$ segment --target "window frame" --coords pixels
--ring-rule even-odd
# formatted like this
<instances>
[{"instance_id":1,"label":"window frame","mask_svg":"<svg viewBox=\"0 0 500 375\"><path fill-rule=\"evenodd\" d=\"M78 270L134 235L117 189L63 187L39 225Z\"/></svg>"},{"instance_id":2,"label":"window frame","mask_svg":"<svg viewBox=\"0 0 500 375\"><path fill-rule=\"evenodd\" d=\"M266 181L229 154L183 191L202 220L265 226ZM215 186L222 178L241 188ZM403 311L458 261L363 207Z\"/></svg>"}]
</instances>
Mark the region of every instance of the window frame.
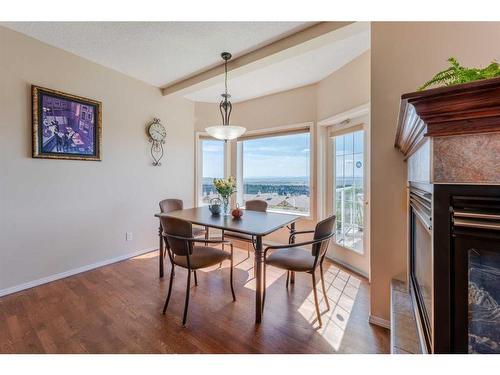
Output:
<instances>
[{"instance_id":1,"label":"window frame","mask_svg":"<svg viewBox=\"0 0 500 375\"><path fill-rule=\"evenodd\" d=\"M202 194L203 190L202 188L203 178L202 174L203 172L203 152L202 148L204 140L217 140L205 132L195 132L195 180L194 199L196 207L200 207L204 206L202 199L203 198ZM223 158L224 162L224 178L227 178L229 176L230 166L230 157L229 142L225 142L219 139L220 142L224 142L224 154Z\"/></svg>"},{"instance_id":2,"label":"window frame","mask_svg":"<svg viewBox=\"0 0 500 375\"><path fill-rule=\"evenodd\" d=\"M234 146L234 152L232 152L235 167L233 171L236 178L238 187L243 186L243 151L242 142L254 139L276 137L294 134L309 133L309 187L310 193L309 202L309 213L289 212L269 209L268 212L274 212L283 214L299 216L304 219L309 220L313 220L316 214L316 194L315 183L316 172L314 168L315 151L314 141L315 137L314 122L308 122L269 128L261 130L257 130L247 131L244 136L237 139L233 142ZM238 189L235 200L244 210L243 199L243 189Z\"/></svg>"},{"instance_id":3,"label":"window frame","mask_svg":"<svg viewBox=\"0 0 500 375\"><path fill-rule=\"evenodd\" d=\"M331 160L331 177L329 183L331 186L331 191L330 202L331 212L336 213L336 193L334 188L336 177L336 152L335 137L341 136L359 131L362 131L363 137L363 191L364 195L363 204L363 230L366 230L366 218L367 212L366 208L367 194L366 168L367 162L366 143L367 133L364 123L346 124L345 126L334 129L329 129L328 134L328 142L330 142L330 153L329 157ZM360 255L364 255L366 252L366 234L363 234L363 247L362 252L356 249L337 242L336 235L334 240L335 246L337 246L353 252Z\"/></svg>"}]
</instances>

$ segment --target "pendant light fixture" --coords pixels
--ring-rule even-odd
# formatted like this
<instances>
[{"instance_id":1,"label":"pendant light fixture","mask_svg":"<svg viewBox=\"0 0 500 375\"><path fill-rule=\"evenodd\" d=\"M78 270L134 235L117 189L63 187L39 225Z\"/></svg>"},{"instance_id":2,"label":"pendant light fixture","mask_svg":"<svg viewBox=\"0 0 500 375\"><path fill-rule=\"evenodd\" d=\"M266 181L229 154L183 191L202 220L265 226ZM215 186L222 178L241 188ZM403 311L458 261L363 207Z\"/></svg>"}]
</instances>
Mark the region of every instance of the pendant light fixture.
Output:
<instances>
[{"instance_id":1,"label":"pendant light fixture","mask_svg":"<svg viewBox=\"0 0 500 375\"><path fill-rule=\"evenodd\" d=\"M212 126L205 129L209 135L215 138L227 141L237 138L243 134L247 130L243 127L237 126L233 126L229 125L232 108L232 104L229 100L230 96L227 89L227 65L232 56L229 52L224 52L220 55L225 62L224 64L225 72L225 93L221 94L222 98L223 98L219 105L219 109L221 114L222 120L222 125Z\"/></svg>"}]
</instances>

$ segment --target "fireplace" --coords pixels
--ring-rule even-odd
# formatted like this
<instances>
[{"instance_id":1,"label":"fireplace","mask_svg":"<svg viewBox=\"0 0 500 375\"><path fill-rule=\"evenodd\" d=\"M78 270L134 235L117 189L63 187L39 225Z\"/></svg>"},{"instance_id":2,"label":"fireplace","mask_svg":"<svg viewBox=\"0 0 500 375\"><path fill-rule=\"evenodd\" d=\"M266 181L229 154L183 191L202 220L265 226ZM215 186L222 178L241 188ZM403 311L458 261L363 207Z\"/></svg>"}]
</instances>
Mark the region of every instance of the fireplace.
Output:
<instances>
[{"instance_id":1,"label":"fireplace","mask_svg":"<svg viewBox=\"0 0 500 375\"><path fill-rule=\"evenodd\" d=\"M500 353L500 186L460 185L434 185L433 190L433 292L430 336L425 338L431 353ZM425 328L426 316L419 310L417 318ZM419 306L419 289L413 288ZM412 279L417 277L411 269Z\"/></svg>"},{"instance_id":2,"label":"fireplace","mask_svg":"<svg viewBox=\"0 0 500 375\"><path fill-rule=\"evenodd\" d=\"M409 212L407 286L409 303L398 303L398 299L391 300L391 344L395 348L415 353L419 351L434 353L500 353L500 167L500 77L468 83L402 94L395 143L407 162L407 180L409 184ZM405 328L411 327L411 338L404 347L399 340L406 337L408 332L392 322L398 314L412 317ZM394 274L394 280L401 280L401 274ZM407 305L413 305L413 311L404 310Z\"/></svg>"}]
</instances>

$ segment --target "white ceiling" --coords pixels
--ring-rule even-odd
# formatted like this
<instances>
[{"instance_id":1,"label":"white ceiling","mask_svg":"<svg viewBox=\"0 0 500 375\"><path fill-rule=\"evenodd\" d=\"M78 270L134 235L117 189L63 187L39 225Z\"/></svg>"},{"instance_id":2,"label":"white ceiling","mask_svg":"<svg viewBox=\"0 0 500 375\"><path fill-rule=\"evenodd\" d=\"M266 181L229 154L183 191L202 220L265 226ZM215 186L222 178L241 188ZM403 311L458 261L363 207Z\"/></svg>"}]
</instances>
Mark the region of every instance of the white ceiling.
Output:
<instances>
[{"instance_id":1,"label":"white ceiling","mask_svg":"<svg viewBox=\"0 0 500 375\"><path fill-rule=\"evenodd\" d=\"M332 32L329 41L308 49L289 54L284 59L280 59L255 70L250 70L239 75L234 72L228 72L228 88L232 102L238 102L295 88L318 82L354 59L370 48L370 23L356 23ZM224 90L223 76L217 83L193 92L188 92L184 96L192 101L218 103L221 99L220 95Z\"/></svg>"},{"instance_id":2,"label":"white ceiling","mask_svg":"<svg viewBox=\"0 0 500 375\"><path fill-rule=\"evenodd\" d=\"M2 22L1 25L20 32L54 46L60 48L158 87L166 85L221 63L220 55L221 51L229 51L236 57L294 33L313 24L309 22Z\"/></svg>"}]
</instances>

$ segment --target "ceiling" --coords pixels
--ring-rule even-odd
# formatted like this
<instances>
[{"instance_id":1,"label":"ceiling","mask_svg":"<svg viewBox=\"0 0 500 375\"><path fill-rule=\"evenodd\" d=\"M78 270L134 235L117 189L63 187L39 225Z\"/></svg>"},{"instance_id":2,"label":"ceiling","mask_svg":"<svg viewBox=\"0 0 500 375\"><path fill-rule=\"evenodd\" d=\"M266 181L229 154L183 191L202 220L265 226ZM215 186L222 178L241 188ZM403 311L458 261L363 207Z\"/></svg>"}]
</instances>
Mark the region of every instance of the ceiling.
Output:
<instances>
[{"instance_id":1,"label":"ceiling","mask_svg":"<svg viewBox=\"0 0 500 375\"><path fill-rule=\"evenodd\" d=\"M165 87L221 64L220 51L231 51L233 59L311 26L314 22L0 22L4 26L20 32L39 40L158 87ZM229 72L229 92L234 103L303 86L317 82L354 59L370 48L370 26L368 22L356 22L325 34L315 39L284 50L246 66ZM219 103L224 87L222 75L198 85L193 85L178 94L194 101Z\"/></svg>"},{"instance_id":2,"label":"ceiling","mask_svg":"<svg viewBox=\"0 0 500 375\"><path fill-rule=\"evenodd\" d=\"M366 51L370 49L370 27L369 23L358 22L332 32L323 43L316 43L312 48L304 48L298 47L293 53L288 52L284 58L279 58L254 70L250 69L241 74L232 71L228 73L228 89L233 103L259 97L315 83L321 80L348 63ZM225 90L222 76L217 83L183 95L192 101L218 103L221 99L220 94Z\"/></svg>"},{"instance_id":3,"label":"ceiling","mask_svg":"<svg viewBox=\"0 0 500 375\"><path fill-rule=\"evenodd\" d=\"M220 55L221 51L229 51L236 57L261 47L312 25L312 22L2 22L1 25L20 32L39 40L158 87L167 85L221 63Z\"/></svg>"}]
</instances>

